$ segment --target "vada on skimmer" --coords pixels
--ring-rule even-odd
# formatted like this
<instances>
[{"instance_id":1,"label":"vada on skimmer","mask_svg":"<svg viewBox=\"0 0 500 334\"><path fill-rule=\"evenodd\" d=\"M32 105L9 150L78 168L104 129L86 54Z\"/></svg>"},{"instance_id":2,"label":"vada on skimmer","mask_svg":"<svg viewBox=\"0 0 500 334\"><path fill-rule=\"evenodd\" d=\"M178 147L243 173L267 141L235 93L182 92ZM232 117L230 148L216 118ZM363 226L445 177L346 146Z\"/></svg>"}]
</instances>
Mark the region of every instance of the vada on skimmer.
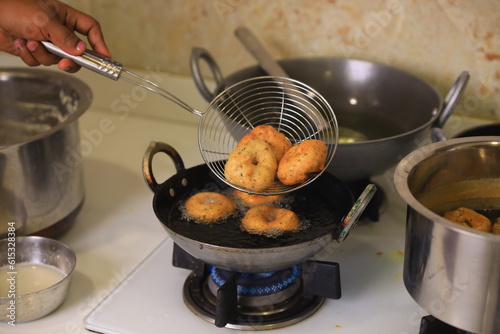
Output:
<instances>
[{"instance_id":1,"label":"vada on skimmer","mask_svg":"<svg viewBox=\"0 0 500 334\"><path fill-rule=\"evenodd\" d=\"M230 153L225 166L225 176L228 181L233 184L255 192L259 192L271 187L274 183L275 176L277 169L277 163L276 158L270 146L264 141L260 139L255 139L237 147L234 151Z\"/></svg>"},{"instance_id":2,"label":"vada on skimmer","mask_svg":"<svg viewBox=\"0 0 500 334\"><path fill-rule=\"evenodd\" d=\"M283 185L293 185L306 182L310 174L324 170L328 152L327 146L325 142L313 139L305 140L293 146L289 139L270 125L258 125L251 132L242 137L236 146L235 150L231 152L225 165L224 173L227 181L236 186L244 188L252 192L261 192L276 185L276 177Z\"/></svg>"},{"instance_id":3,"label":"vada on skimmer","mask_svg":"<svg viewBox=\"0 0 500 334\"><path fill-rule=\"evenodd\" d=\"M288 138L282 133L276 130L273 126L267 125L259 125L254 128L251 132L246 135L238 142L237 147L255 139L259 139L263 140L268 143L272 150L278 163L281 160L283 156L292 146L292 145Z\"/></svg>"},{"instance_id":4,"label":"vada on skimmer","mask_svg":"<svg viewBox=\"0 0 500 334\"><path fill-rule=\"evenodd\" d=\"M295 145L287 151L281 160L278 167L277 174L278 177L281 182L286 185L292 185L305 182L311 173L322 171L325 167L325 163L327 156L327 147L325 142L318 140L310 139Z\"/></svg>"}]
</instances>

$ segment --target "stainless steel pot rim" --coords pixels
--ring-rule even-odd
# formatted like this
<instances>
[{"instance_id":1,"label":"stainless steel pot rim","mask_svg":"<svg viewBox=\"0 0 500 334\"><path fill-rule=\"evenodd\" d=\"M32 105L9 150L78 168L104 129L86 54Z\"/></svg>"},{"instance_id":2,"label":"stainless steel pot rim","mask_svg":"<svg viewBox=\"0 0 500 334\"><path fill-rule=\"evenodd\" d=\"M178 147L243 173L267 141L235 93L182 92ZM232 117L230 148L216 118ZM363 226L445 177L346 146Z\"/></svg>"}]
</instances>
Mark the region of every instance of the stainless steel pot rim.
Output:
<instances>
[{"instance_id":1,"label":"stainless steel pot rim","mask_svg":"<svg viewBox=\"0 0 500 334\"><path fill-rule=\"evenodd\" d=\"M47 77L56 80L60 80L66 84L70 84L75 90L79 90L85 94L85 98L80 99L77 109L62 122L46 131L37 134L24 141L7 145L2 145L0 142L0 149L2 148L18 146L44 138L64 128L69 124L75 121L87 110L91 103L93 95L89 86L79 79L68 74L56 72L55 70L33 69L32 68L0 67L0 81L5 81L9 75L15 74L18 77L31 78L36 76Z\"/></svg>"},{"instance_id":2,"label":"stainless steel pot rim","mask_svg":"<svg viewBox=\"0 0 500 334\"><path fill-rule=\"evenodd\" d=\"M475 237L495 242L500 244L500 235L496 235L491 233L478 231L456 224L435 213L423 205L412 195L407 182L409 174L415 166L436 153L453 150L469 146L472 147L481 144L493 145L500 147L500 136L480 136L476 137L472 137L456 138L429 144L414 151L409 154L397 165L394 175L394 180L395 186L400 196L405 200L408 205L426 217L440 224L445 225L455 231L470 237Z\"/></svg>"}]
</instances>

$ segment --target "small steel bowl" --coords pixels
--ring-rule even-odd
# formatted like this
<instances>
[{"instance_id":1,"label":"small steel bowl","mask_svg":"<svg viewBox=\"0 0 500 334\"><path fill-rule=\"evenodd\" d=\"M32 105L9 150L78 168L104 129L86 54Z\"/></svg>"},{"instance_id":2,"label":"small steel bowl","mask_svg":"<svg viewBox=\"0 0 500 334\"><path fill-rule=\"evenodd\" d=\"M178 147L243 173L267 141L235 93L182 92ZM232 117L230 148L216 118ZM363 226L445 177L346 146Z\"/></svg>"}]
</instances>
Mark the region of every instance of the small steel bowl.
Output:
<instances>
[{"instance_id":1,"label":"small steel bowl","mask_svg":"<svg viewBox=\"0 0 500 334\"><path fill-rule=\"evenodd\" d=\"M9 281L0 283L7 286L7 296L0 296L0 322L17 323L35 320L47 315L57 309L64 301L70 284L71 278L76 262L75 253L66 245L53 239L36 236L26 236L28 237L6 238L0 240L0 268L7 269ZM63 275L59 281L39 291L21 295L17 294L17 287L13 284L18 278L21 272L14 274L20 267L25 265L44 266L60 271Z\"/></svg>"}]
</instances>

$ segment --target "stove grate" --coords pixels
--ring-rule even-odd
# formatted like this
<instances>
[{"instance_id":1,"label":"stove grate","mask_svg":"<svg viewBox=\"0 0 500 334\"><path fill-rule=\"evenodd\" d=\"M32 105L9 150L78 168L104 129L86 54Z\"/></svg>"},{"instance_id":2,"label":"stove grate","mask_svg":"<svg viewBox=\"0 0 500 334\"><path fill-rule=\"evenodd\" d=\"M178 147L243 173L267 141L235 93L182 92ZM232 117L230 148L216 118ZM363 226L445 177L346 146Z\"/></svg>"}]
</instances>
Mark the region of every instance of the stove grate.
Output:
<instances>
[{"instance_id":1,"label":"stove grate","mask_svg":"<svg viewBox=\"0 0 500 334\"><path fill-rule=\"evenodd\" d=\"M307 318L316 312L323 304L326 298L337 299L341 296L339 267L337 263L309 260L299 265L273 272L255 273L243 273L235 272L210 266L191 256L174 243L173 264L175 266L192 270L185 282L183 290L183 296L185 304L194 314L218 327L223 327L244 330L264 330L280 328L294 324Z\"/></svg>"}]
</instances>

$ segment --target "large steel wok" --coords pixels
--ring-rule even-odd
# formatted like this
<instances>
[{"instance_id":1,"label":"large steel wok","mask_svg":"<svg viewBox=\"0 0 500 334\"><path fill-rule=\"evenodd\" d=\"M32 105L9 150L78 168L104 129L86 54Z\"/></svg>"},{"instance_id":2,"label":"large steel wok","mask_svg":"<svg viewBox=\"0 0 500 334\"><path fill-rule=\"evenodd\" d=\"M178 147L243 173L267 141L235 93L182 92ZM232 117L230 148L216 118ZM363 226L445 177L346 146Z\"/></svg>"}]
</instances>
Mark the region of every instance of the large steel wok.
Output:
<instances>
[{"instance_id":1,"label":"large steel wok","mask_svg":"<svg viewBox=\"0 0 500 334\"><path fill-rule=\"evenodd\" d=\"M154 192L153 207L156 215L167 232L178 246L194 257L219 268L241 272L268 272L286 268L301 263L310 258L334 240L341 240L346 232L344 216L350 217L352 206L358 217L371 197L367 196L365 201L354 201L351 193L341 181L325 172L314 182L289 194L286 200L291 209L298 214L301 221L309 223L309 227L300 232L288 234L275 238L249 234L241 230L240 225L241 216L228 217L224 223L210 226L195 223L186 219L183 213L182 205L188 197L200 191L216 191L229 194L232 189L218 179L205 164L185 169L181 158L174 148L162 142L152 142L144 154L143 171L146 182ZM160 185L156 182L152 168L153 157L159 152L166 153L173 161L178 172ZM356 222L355 215L348 224Z\"/></svg>"},{"instance_id":2,"label":"large steel wok","mask_svg":"<svg viewBox=\"0 0 500 334\"><path fill-rule=\"evenodd\" d=\"M335 113L340 128L347 129L345 133L340 132L340 137L345 139L339 142L335 155L327 170L343 181L349 181L367 178L382 173L394 165L407 154L423 144L426 139L430 138L429 129L433 127L442 127L454 108L468 80L468 74L464 72L453 86L444 101L433 87L421 79L411 74L389 66L368 61L341 58L320 57L316 58L285 59L277 61L290 77L310 85L328 101ZM193 48L191 59L191 68L196 86L204 98L209 101L226 87L245 79L267 74L258 65L245 68L224 78L215 61L205 49ZM216 85L215 89L209 89L202 75L200 60L206 61L212 72ZM353 142L357 136L349 133L361 133L366 139Z\"/></svg>"}]
</instances>

